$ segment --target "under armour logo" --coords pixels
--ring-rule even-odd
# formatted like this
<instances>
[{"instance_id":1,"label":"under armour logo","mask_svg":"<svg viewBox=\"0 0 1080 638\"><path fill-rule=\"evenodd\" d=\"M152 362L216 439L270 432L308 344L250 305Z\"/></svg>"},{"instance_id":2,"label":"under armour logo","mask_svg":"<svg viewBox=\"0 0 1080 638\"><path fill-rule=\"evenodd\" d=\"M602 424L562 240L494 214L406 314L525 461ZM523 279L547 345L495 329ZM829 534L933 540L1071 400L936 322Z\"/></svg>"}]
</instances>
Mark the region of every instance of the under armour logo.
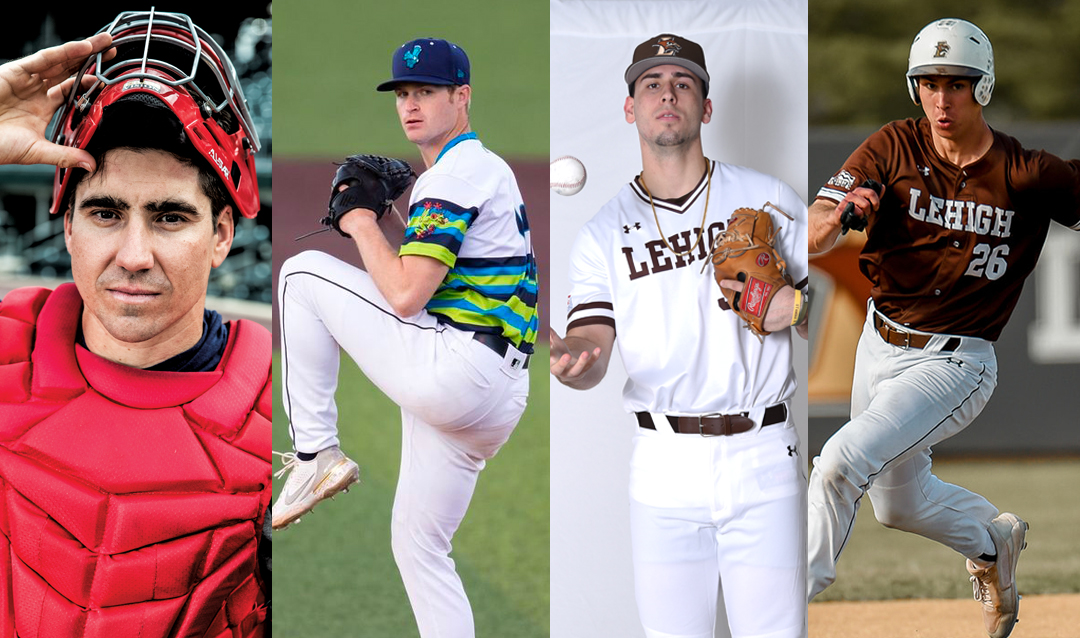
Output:
<instances>
[{"instance_id":1,"label":"under armour logo","mask_svg":"<svg viewBox=\"0 0 1080 638\"><path fill-rule=\"evenodd\" d=\"M790 457L797 456L798 454L797 446L787 446L788 456Z\"/></svg>"},{"instance_id":2,"label":"under armour logo","mask_svg":"<svg viewBox=\"0 0 1080 638\"><path fill-rule=\"evenodd\" d=\"M925 176L929 176L930 172L930 168L927 166L924 167L919 165L918 170L925 178Z\"/></svg>"},{"instance_id":3,"label":"under armour logo","mask_svg":"<svg viewBox=\"0 0 1080 638\"><path fill-rule=\"evenodd\" d=\"M632 227L634 230L638 230L642 228L639 222L635 222ZM631 227L627 225L623 225L624 230L624 234L629 234Z\"/></svg>"},{"instance_id":4,"label":"under armour logo","mask_svg":"<svg viewBox=\"0 0 1080 638\"><path fill-rule=\"evenodd\" d=\"M963 364L964 363L960 360L950 357L946 359L946 363L950 364L954 364L962 368Z\"/></svg>"}]
</instances>

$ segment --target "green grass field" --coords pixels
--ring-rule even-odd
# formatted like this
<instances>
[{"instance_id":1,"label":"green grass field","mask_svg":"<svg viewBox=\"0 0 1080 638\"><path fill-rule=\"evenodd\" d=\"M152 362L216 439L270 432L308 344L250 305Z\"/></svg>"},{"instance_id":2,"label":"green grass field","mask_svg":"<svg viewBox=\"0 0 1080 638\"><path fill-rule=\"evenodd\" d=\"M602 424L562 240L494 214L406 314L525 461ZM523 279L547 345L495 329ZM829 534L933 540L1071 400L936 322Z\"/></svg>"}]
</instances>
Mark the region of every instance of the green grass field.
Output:
<instances>
[{"instance_id":1,"label":"green grass field","mask_svg":"<svg viewBox=\"0 0 1080 638\"><path fill-rule=\"evenodd\" d=\"M356 152L373 152L411 157L417 150L404 138L395 113L393 93L376 93L375 85L390 78L390 56L406 41L420 37L440 37L460 44L470 57L473 93L471 121L487 147L506 158L548 157L549 102L548 3L531 0L433 2L428 0L399 3L356 2L351 0L325 0L318 2L278 3L274 16L274 156L337 157Z\"/></svg>"},{"instance_id":2,"label":"green grass field","mask_svg":"<svg viewBox=\"0 0 1080 638\"><path fill-rule=\"evenodd\" d=\"M1080 554L1077 550L1077 530L1080 526L1080 496L1075 489L1080 483L1080 459L1061 460L975 461L935 461L935 474L945 481L963 486L983 495L1002 511L1011 511L1029 523L1028 548L1022 552L1018 569L1018 583L1021 594L1080 593ZM875 521L869 498L864 498L852 536L839 563L837 582L814 601L910 598L958 598L972 595L963 557L942 545L915 535L885 528Z\"/></svg>"},{"instance_id":3,"label":"green grass field","mask_svg":"<svg viewBox=\"0 0 1080 638\"><path fill-rule=\"evenodd\" d=\"M399 464L401 431L399 409L365 379L350 358L343 357L338 399L342 446L361 466L361 484L335 500L324 503L297 524L274 535L274 637L283 638L321 636L410 638L419 635L390 548L390 515ZM510 440L482 472L471 507L454 540L453 556L473 606L478 636L548 637L549 577L549 413L547 368L531 366L531 391L528 409ZM292 449L280 401L275 401L274 448L280 452ZM280 397L279 360L275 352L275 397ZM545 362L546 348L539 348L534 361ZM283 481L275 480L275 497Z\"/></svg>"}]
</instances>

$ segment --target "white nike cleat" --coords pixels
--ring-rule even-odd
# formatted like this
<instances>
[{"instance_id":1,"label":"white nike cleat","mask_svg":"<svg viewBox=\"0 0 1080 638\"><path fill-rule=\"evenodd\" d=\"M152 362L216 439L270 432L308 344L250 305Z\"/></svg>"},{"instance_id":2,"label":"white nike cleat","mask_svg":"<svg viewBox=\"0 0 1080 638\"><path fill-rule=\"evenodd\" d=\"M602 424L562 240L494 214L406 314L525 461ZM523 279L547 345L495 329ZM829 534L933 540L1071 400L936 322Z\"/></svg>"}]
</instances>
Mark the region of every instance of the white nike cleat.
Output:
<instances>
[{"instance_id":1,"label":"white nike cleat","mask_svg":"<svg viewBox=\"0 0 1080 638\"><path fill-rule=\"evenodd\" d=\"M277 530L284 529L312 510L318 503L343 491L347 492L351 484L359 482L359 469L356 463L344 455L338 447L334 446L320 451L312 461L302 461L293 453L277 453L285 463L284 467L275 474L276 479L289 474L285 484L272 508L272 529Z\"/></svg>"},{"instance_id":2,"label":"white nike cleat","mask_svg":"<svg viewBox=\"0 0 1080 638\"><path fill-rule=\"evenodd\" d=\"M988 530L994 542L997 554L997 561L982 568L969 559L966 564L973 584L974 598L982 603L984 624L990 638L1007 638L1018 620L1019 595L1014 578L1020 551L1026 547L1025 536L1029 525L1011 513L1002 513L992 521Z\"/></svg>"}]
</instances>

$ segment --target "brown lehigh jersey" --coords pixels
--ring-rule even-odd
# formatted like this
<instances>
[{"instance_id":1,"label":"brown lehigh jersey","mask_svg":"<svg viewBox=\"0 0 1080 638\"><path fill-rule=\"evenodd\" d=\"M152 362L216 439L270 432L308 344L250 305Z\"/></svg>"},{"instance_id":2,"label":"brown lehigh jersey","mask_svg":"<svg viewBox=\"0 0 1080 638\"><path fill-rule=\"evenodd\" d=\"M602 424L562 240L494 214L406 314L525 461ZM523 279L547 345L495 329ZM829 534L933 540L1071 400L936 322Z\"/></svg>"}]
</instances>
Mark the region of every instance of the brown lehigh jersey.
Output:
<instances>
[{"instance_id":1,"label":"brown lehigh jersey","mask_svg":"<svg viewBox=\"0 0 1080 638\"><path fill-rule=\"evenodd\" d=\"M866 241L859 258L860 269L873 285L871 294L877 309L893 320L917 330L997 340L1019 298L1025 280L1034 268L1052 220L1080 231L1080 160L1064 161L1049 153L1024 149L1017 140L995 130L992 147L982 158L962 168L941 157L933 147L929 122L922 118L891 122L865 140L816 196L839 203L846 193L871 178L886 186L879 209L869 217Z\"/></svg>"}]
</instances>

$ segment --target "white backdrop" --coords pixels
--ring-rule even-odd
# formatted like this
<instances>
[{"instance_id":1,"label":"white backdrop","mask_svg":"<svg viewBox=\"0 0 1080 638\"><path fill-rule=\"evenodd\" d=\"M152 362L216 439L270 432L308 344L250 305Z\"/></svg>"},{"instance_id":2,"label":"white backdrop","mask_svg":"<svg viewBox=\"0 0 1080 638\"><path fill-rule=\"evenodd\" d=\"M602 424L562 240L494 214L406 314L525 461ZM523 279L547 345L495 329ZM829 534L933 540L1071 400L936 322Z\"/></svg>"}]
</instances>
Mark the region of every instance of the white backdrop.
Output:
<instances>
[{"instance_id":1,"label":"white backdrop","mask_svg":"<svg viewBox=\"0 0 1080 638\"><path fill-rule=\"evenodd\" d=\"M571 154L582 160L589 174L585 189L573 198L551 194L551 325L560 334L565 334L569 252L578 229L642 169L636 128L624 120L622 107L628 91L622 78L635 46L653 35L670 32L700 43L705 51L714 111L711 123L702 127L703 148L707 157L752 168L781 178L807 199L807 0L592 0L563 2L551 0L550 83L550 158ZM636 421L622 409L621 392L626 376L616 353L603 383L588 392L573 391L551 379L551 638L643 638L634 599L629 541L628 462ZM804 442L806 438L806 342L796 336L796 368L801 385L792 409ZM717 635L727 638L725 622Z\"/></svg>"}]
</instances>

